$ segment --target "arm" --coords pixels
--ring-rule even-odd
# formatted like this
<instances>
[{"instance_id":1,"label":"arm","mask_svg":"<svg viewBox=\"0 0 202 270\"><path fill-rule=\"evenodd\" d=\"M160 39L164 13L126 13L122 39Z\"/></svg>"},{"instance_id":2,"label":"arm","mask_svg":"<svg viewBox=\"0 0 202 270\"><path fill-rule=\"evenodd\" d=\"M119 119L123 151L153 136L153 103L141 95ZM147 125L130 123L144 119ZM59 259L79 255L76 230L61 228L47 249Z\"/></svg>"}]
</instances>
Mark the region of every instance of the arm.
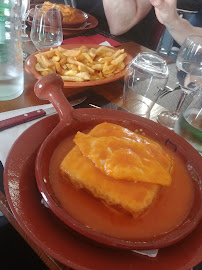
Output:
<instances>
[{"instance_id":1,"label":"arm","mask_svg":"<svg viewBox=\"0 0 202 270\"><path fill-rule=\"evenodd\" d=\"M191 35L202 35L202 28L193 26L186 20L178 16L176 5L176 0L150 0L151 4L155 7L156 16L160 23L164 24L173 38L178 43L179 43L181 46L186 36Z\"/></svg>"},{"instance_id":2,"label":"arm","mask_svg":"<svg viewBox=\"0 0 202 270\"><path fill-rule=\"evenodd\" d=\"M117 35L121 35L129 30L148 14L152 7L152 6L149 1L150 0L103 0L103 4L106 16L110 30L111 34Z\"/></svg>"}]
</instances>

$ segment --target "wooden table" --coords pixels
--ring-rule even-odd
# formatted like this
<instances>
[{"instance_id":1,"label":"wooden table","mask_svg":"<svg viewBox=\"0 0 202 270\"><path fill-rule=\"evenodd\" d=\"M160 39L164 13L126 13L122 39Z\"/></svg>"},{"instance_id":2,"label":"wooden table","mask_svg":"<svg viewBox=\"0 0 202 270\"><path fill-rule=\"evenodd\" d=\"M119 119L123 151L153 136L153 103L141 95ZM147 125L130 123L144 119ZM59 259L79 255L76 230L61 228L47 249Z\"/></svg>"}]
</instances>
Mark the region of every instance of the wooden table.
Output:
<instances>
[{"instance_id":1,"label":"wooden table","mask_svg":"<svg viewBox=\"0 0 202 270\"><path fill-rule=\"evenodd\" d=\"M33 90L34 88L34 84L35 84L37 80L30 75L25 71L24 74L24 91L21 96L13 100L7 101L0 101L0 112L3 112L12 110L31 106L44 104L48 102L40 100L36 97ZM102 86L97 86L93 87L93 90L104 96L106 98L113 102L122 91L123 87L123 86L119 80L118 82L112 83ZM139 52L146 51L150 51L150 50L133 42L128 42L130 43L121 44L121 47L125 49L126 51L127 52L133 56L137 55ZM64 89L64 92L67 97L79 92L84 91L87 89L85 88L81 88L77 89ZM35 52L36 50L32 42L25 42L27 43L23 46L25 51L31 54Z\"/></svg>"},{"instance_id":2,"label":"wooden table","mask_svg":"<svg viewBox=\"0 0 202 270\"><path fill-rule=\"evenodd\" d=\"M0 211L2 212L12 225L33 249L49 268L54 270L57 269L70 269L55 260L47 254L40 248L28 237L20 226L17 222L12 214L8 204L6 198L2 192L0 192ZM21 96L13 100L7 101L0 101L0 112L3 112L12 110L31 106L44 104L48 102L40 100L35 96L33 89L37 80L25 72L24 73L25 84L24 91ZM123 87L123 82L119 81L108 84L99 86L93 86L92 90L98 93L103 96L110 101L116 103L119 97L122 93ZM125 49L125 51L134 56L141 52L150 50L133 42L129 42L119 46ZM64 92L67 97L71 96L76 93L81 92L87 90L84 88L80 88L78 89L65 89ZM24 46L24 50L31 54L36 50L31 42L27 42ZM169 63L172 60L167 59Z\"/></svg>"}]
</instances>

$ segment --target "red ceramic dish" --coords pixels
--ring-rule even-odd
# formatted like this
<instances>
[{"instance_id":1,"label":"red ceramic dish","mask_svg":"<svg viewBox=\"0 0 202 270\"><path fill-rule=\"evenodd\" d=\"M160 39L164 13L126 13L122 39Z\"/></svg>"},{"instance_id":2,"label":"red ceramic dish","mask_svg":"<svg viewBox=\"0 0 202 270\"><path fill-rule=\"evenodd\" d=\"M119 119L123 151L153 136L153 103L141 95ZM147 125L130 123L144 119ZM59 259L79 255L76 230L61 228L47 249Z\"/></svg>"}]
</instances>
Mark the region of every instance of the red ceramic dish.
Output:
<instances>
[{"instance_id":1,"label":"red ceramic dish","mask_svg":"<svg viewBox=\"0 0 202 270\"><path fill-rule=\"evenodd\" d=\"M88 14L80 10L76 9L75 19L74 17L74 19L70 21L66 21L66 19L67 18L63 17L63 21L62 26L65 28L77 28L81 26L86 22L88 18Z\"/></svg>"},{"instance_id":2,"label":"red ceramic dish","mask_svg":"<svg viewBox=\"0 0 202 270\"><path fill-rule=\"evenodd\" d=\"M64 82L64 88L74 88L90 86L99 85L109 83L114 81L119 80L124 77L125 73L125 69L122 70L122 71L118 73L113 76L106 78L94 81L74 82ZM35 55L39 52L36 52L28 57L25 62L25 64L24 66L26 71L31 75L37 79L39 79L43 76L34 68L37 62ZM67 49L71 49L80 47L83 45L89 48L99 48L100 46L101 45L93 44L68 44L60 46ZM127 54L127 56L124 61L125 64L127 65L133 58L131 55ZM50 49L46 49L44 50L41 51L47 51ZM116 48L114 48L114 50L119 50Z\"/></svg>"},{"instance_id":3,"label":"red ceramic dish","mask_svg":"<svg viewBox=\"0 0 202 270\"><path fill-rule=\"evenodd\" d=\"M180 137L174 133L154 122L128 113L110 110L100 110L86 109L81 114L79 110L74 110L69 104L62 93L62 86L63 82L59 76L54 74L43 77L35 86L35 92L40 99L49 99L57 109L61 120L55 129L47 138L42 145L38 153L36 161L36 177L38 186L41 193L49 207L57 217L62 220L65 224L86 237L105 245L126 249L151 249L164 247L175 243L183 238L193 230L200 221L202 214L202 191L200 187L202 179L201 157L196 150ZM168 139L173 143L168 145L174 144L178 150L177 154L181 156L182 160L189 166L190 170L195 176L195 181L193 181L194 189L194 194L193 205L186 219L175 229L170 232L151 239L147 241L130 241L104 235L90 229L76 220L61 207L51 187L49 176L49 166L51 157L54 151L61 141L68 137L73 135L79 130L81 131L94 126L98 123L108 121L117 124L124 124L125 127L131 127L144 130L148 136L164 144Z\"/></svg>"},{"instance_id":4,"label":"red ceramic dish","mask_svg":"<svg viewBox=\"0 0 202 270\"><path fill-rule=\"evenodd\" d=\"M84 33L89 30L95 28L98 24L98 20L93 16L89 14L88 15L87 13L88 17L85 23L79 27L75 28L69 28L65 27L61 28L63 29L63 35L65 36L69 36L78 35L82 33ZM27 19L27 23L31 26L32 25L32 21L28 20Z\"/></svg>"},{"instance_id":5,"label":"red ceramic dish","mask_svg":"<svg viewBox=\"0 0 202 270\"><path fill-rule=\"evenodd\" d=\"M84 24L77 28L69 28L63 27L63 35L65 36L69 36L82 34L89 30L94 28L97 27L98 23L98 20L93 16L89 14L88 13L88 18L86 22Z\"/></svg>"},{"instance_id":6,"label":"red ceramic dish","mask_svg":"<svg viewBox=\"0 0 202 270\"><path fill-rule=\"evenodd\" d=\"M131 251L113 249L92 245L84 239L72 235L71 231L66 229L58 220L41 202L41 196L37 187L34 171L36 154L40 146L48 135L56 126L59 122L57 114L43 119L30 127L22 134L14 144L9 154L5 165L4 174L4 185L7 199L10 207L17 221L29 237L42 249L58 261L73 269L82 270L110 270L114 269L119 270L133 270L137 269L146 270L150 269L153 270L185 270L190 269L200 263L202 259L202 224L201 222L192 233L177 244L159 250L157 257L153 259L148 257L139 255ZM82 114L86 109L79 109ZM117 114L122 115L120 111Z\"/></svg>"},{"instance_id":7,"label":"red ceramic dish","mask_svg":"<svg viewBox=\"0 0 202 270\"><path fill-rule=\"evenodd\" d=\"M73 20L69 21L67 20L69 19L64 16L63 15L63 19L62 26L65 28L77 28L81 26L86 22L87 22L88 18L88 14L82 11L83 10L75 9L75 16ZM32 8L30 9L29 18L32 19L28 21L31 22L32 22L32 20L34 16L34 8Z\"/></svg>"}]
</instances>

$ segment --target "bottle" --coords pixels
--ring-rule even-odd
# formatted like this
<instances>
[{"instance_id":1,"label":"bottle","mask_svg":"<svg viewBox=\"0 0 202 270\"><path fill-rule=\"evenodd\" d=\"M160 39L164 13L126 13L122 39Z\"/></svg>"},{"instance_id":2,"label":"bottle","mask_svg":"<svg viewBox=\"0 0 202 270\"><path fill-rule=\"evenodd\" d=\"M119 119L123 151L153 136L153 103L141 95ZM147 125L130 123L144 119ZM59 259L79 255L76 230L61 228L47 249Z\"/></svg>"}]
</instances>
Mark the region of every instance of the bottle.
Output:
<instances>
[{"instance_id":1,"label":"bottle","mask_svg":"<svg viewBox=\"0 0 202 270\"><path fill-rule=\"evenodd\" d=\"M175 125L174 130L177 134L181 136L186 140L202 155L202 89L201 87L195 95L192 101L185 111L182 113Z\"/></svg>"},{"instance_id":2,"label":"bottle","mask_svg":"<svg viewBox=\"0 0 202 270\"><path fill-rule=\"evenodd\" d=\"M17 97L22 94L24 87L23 61L23 56L21 42L21 12L20 14L21 6L21 0L1 0L0 3L0 100L8 100L13 99Z\"/></svg>"}]
</instances>

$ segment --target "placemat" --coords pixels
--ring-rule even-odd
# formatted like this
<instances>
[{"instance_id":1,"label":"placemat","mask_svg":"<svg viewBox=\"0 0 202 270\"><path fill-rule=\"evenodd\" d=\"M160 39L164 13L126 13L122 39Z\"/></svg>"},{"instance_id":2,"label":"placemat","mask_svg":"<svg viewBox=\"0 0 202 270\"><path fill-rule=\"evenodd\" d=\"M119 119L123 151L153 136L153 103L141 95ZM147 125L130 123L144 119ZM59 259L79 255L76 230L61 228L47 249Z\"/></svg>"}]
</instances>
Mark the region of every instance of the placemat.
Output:
<instances>
[{"instance_id":1,"label":"placemat","mask_svg":"<svg viewBox=\"0 0 202 270\"><path fill-rule=\"evenodd\" d=\"M70 100L70 101L83 96L87 96L87 99L82 103L74 107L75 108L91 108L94 107L88 104L92 104L99 107L111 109L120 110L124 110L115 104L111 102L102 96L98 94L94 91L90 89L89 89L85 91L75 95L70 98L67 99ZM170 111L175 111L177 104L181 94L181 90L176 90L176 91L169 93L158 99L157 104L158 104L163 107ZM192 100L193 98L194 93L187 96L182 106L181 111L181 112L185 110ZM171 80L167 85L174 89L174 85ZM120 81L120 82L123 86L123 82Z\"/></svg>"},{"instance_id":2,"label":"placemat","mask_svg":"<svg viewBox=\"0 0 202 270\"><path fill-rule=\"evenodd\" d=\"M74 108L92 108L95 106L95 108L98 107L111 109L118 110L123 110L123 111L125 110L121 108L115 104L108 100L102 96L98 94L94 91L90 89L88 89L85 91L74 95L67 99L70 101L74 100L81 97L85 96L87 97L85 101L78 105L74 106ZM93 104L94 106L92 106Z\"/></svg>"}]
</instances>

